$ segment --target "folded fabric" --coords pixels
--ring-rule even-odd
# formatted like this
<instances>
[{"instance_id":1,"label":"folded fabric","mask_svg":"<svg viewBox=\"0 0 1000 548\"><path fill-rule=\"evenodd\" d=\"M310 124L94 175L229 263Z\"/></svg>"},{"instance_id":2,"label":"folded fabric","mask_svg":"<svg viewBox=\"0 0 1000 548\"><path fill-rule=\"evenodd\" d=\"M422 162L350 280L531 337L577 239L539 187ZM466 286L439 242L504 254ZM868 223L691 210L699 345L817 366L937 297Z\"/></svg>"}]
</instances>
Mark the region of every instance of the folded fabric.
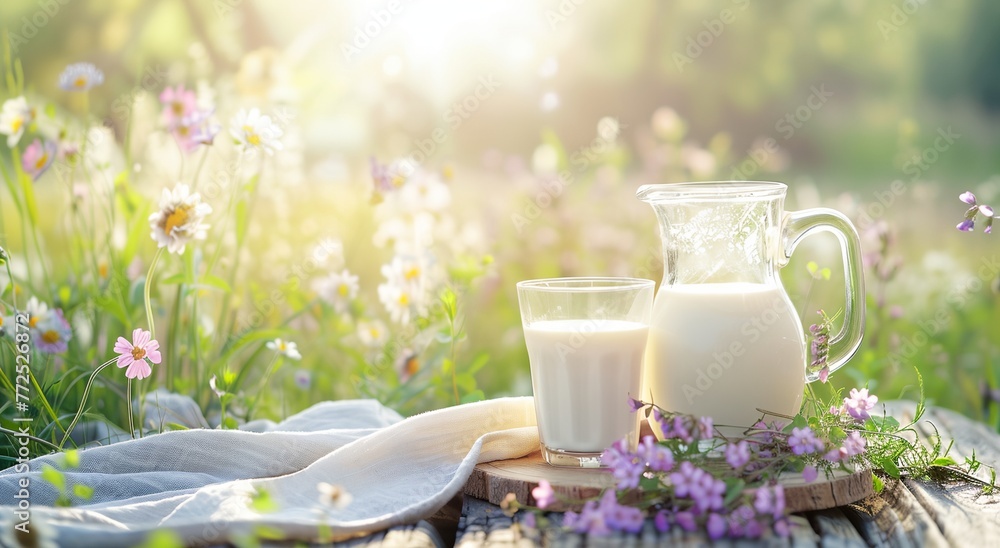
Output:
<instances>
[{"instance_id":1,"label":"folded fabric","mask_svg":"<svg viewBox=\"0 0 1000 548\"><path fill-rule=\"evenodd\" d=\"M61 467L61 456L52 455L31 460L28 473L18 473L11 467L0 474L0 539L8 538L15 523L20 479L29 479L30 528L62 545L106 547L139 545L154 529L171 528L189 545L213 544L249 536L262 526L280 532L287 539L314 540L331 533L337 539L419 520L432 514L460 492L477 463L521 457L539 448L532 397L496 399L437 410L404 419L375 401L359 400L320 403L278 424L253 424L254 431L198 429L168 432L80 451L80 466L64 470L68 485L82 484L95 489L91 500L66 508L55 508L58 491L40 478L43 463ZM338 485L352 497L343 509L321 501L320 482ZM274 503L272 512L256 511L252 500L264 491Z\"/></svg>"}]
</instances>

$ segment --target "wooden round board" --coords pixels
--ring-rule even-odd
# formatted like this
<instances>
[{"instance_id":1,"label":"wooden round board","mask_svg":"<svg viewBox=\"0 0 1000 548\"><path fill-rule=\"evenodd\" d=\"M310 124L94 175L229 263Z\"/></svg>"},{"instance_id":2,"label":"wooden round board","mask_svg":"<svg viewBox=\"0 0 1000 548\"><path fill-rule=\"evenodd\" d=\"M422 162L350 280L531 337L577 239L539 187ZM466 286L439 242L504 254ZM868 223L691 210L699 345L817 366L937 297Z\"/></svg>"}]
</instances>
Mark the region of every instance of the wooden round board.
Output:
<instances>
[{"instance_id":1,"label":"wooden round board","mask_svg":"<svg viewBox=\"0 0 1000 548\"><path fill-rule=\"evenodd\" d=\"M594 498L605 489L614 486L614 481L609 471L602 469L570 468L549 466L544 461L539 451L522 458L478 464L464 488L465 494L499 505L509 493L513 493L521 504L535 505L531 490L543 479L548 480L556 492L574 499ZM810 483L805 483L800 474L790 474L780 481L784 486L786 506L790 512L797 512L828 509L856 502L874 494L871 470L862 470L853 473L839 472L830 479L819 478ZM579 506L564 505L550 508L554 510L578 510Z\"/></svg>"}]
</instances>

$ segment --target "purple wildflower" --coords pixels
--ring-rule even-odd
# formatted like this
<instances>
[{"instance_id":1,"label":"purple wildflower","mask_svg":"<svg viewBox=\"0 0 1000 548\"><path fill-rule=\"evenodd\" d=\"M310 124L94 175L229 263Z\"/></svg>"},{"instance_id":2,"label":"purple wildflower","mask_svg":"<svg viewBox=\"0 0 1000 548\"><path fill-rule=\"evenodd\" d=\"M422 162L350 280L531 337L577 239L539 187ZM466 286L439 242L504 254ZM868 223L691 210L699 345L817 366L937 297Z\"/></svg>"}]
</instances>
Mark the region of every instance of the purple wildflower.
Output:
<instances>
[{"instance_id":1,"label":"purple wildflower","mask_svg":"<svg viewBox=\"0 0 1000 548\"><path fill-rule=\"evenodd\" d=\"M823 449L823 442L817 438L811 428L807 427L797 427L792 429L792 433L788 439L788 443L795 455L802 455L815 453Z\"/></svg>"},{"instance_id":2,"label":"purple wildflower","mask_svg":"<svg viewBox=\"0 0 1000 548\"><path fill-rule=\"evenodd\" d=\"M824 459L832 463L847 462L853 457L864 453L867 441L855 430L845 439L841 447L832 449L824 455Z\"/></svg>"},{"instance_id":3,"label":"purple wildflower","mask_svg":"<svg viewBox=\"0 0 1000 548\"><path fill-rule=\"evenodd\" d=\"M674 488L674 493L679 497L686 497L691 495L692 491L699 489L699 486L702 476L707 475L703 470L695 466L690 461L685 461L680 464L678 471L671 473L669 478Z\"/></svg>"},{"instance_id":4,"label":"purple wildflower","mask_svg":"<svg viewBox=\"0 0 1000 548\"><path fill-rule=\"evenodd\" d=\"M601 458L601 463L605 466L610 467L614 467L618 460L623 458L630 453L627 447L625 439L621 439L615 442L602 453Z\"/></svg>"},{"instance_id":5,"label":"purple wildflower","mask_svg":"<svg viewBox=\"0 0 1000 548\"><path fill-rule=\"evenodd\" d=\"M630 410L634 413L642 409L646 405L639 400L629 397L628 400Z\"/></svg>"},{"instance_id":6,"label":"purple wildflower","mask_svg":"<svg viewBox=\"0 0 1000 548\"><path fill-rule=\"evenodd\" d=\"M668 472L672 470L674 466L674 456L670 449L658 444L653 436L645 436L640 443L637 454L641 462L646 464L652 470L662 472Z\"/></svg>"},{"instance_id":7,"label":"purple wildflower","mask_svg":"<svg viewBox=\"0 0 1000 548\"><path fill-rule=\"evenodd\" d=\"M856 431L852 431L844 441L843 447L848 456L855 456L863 454L866 449L867 440Z\"/></svg>"},{"instance_id":8,"label":"purple wildflower","mask_svg":"<svg viewBox=\"0 0 1000 548\"><path fill-rule=\"evenodd\" d=\"M672 437L679 439L686 443L693 443L694 438L687 425L686 417L681 415L675 415L672 422Z\"/></svg>"},{"instance_id":9,"label":"purple wildflower","mask_svg":"<svg viewBox=\"0 0 1000 548\"><path fill-rule=\"evenodd\" d=\"M810 483L816 480L818 476L818 471L816 467L811 465L808 465L804 467L802 474L803 480L808 483Z\"/></svg>"},{"instance_id":10,"label":"purple wildflower","mask_svg":"<svg viewBox=\"0 0 1000 548\"><path fill-rule=\"evenodd\" d=\"M610 504L605 513L605 519L608 525L611 529L633 533L641 532L645 519L644 513L640 509L628 506L618 504L614 502L612 507Z\"/></svg>"},{"instance_id":11,"label":"purple wildflower","mask_svg":"<svg viewBox=\"0 0 1000 548\"><path fill-rule=\"evenodd\" d=\"M707 532L710 540L718 540L722 538L726 535L727 527L727 523L724 517L716 513L711 513L708 518L706 525Z\"/></svg>"},{"instance_id":12,"label":"purple wildflower","mask_svg":"<svg viewBox=\"0 0 1000 548\"><path fill-rule=\"evenodd\" d=\"M754 509L746 504L739 507L729 514L729 533L731 537L736 538L755 538L748 534L748 524L755 521L756 515Z\"/></svg>"},{"instance_id":13,"label":"purple wildflower","mask_svg":"<svg viewBox=\"0 0 1000 548\"><path fill-rule=\"evenodd\" d=\"M732 443L728 444L724 452L726 461L734 470L739 470L748 463L751 457L749 444L744 439L734 444Z\"/></svg>"},{"instance_id":14,"label":"purple wildflower","mask_svg":"<svg viewBox=\"0 0 1000 548\"><path fill-rule=\"evenodd\" d=\"M789 536L790 532L791 525L789 521L784 518L780 518L775 521L773 528L774 533L781 537L785 537Z\"/></svg>"},{"instance_id":15,"label":"purple wildflower","mask_svg":"<svg viewBox=\"0 0 1000 548\"><path fill-rule=\"evenodd\" d=\"M724 482L713 477L706 473L699 478L698 484L691 489L690 495L697 511L702 512L709 510L718 510L722 509L726 487Z\"/></svg>"},{"instance_id":16,"label":"purple wildflower","mask_svg":"<svg viewBox=\"0 0 1000 548\"><path fill-rule=\"evenodd\" d=\"M867 388L862 389L852 389L849 397L844 399L844 406L847 412L856 420L862 422L870 418L869 411L874 408L878 400L876 396L870 395Z\"/></svg>"},{"instance_id":17,"label":"purple wildflower","mask_svg":"<svg viewBox=\"0 0 1000 548\"><path fill-rule=\"evenodd\" d=\"M533 529L537 527L535 516L533 513L525 513L521 519L521 523L525 527Z\"/></svg>"},{"instance_id":18,"label":"purple wildflower","mask_svg":"<svg viewBox=\"0 0 1000 548\"><path fill-rule=\"evenodd\" d=\"M654 407L652 415L654 421L659 425L665 439L672 439L672 423L670 419L664 416L660 409Z\"/></svg>"},{"instance_id":19,"label":"purple wildflower","mask_svg":"<svg viewBox=\"0 0 1000 548\"><path fill-rule=\"evenodd\" d=\"M835 464L846 461L846 454L841 446L841 448L834 448L830 450L825 454L824 454L823 458L829 462Z\"/></svg>"},{"instance_id":20,"label":"purple wildflower","mask_svg":"<svg viewBox=\"0 0 1000 548\"><path fill-rule=\"evenodd\" d=\"M574 532L600 536L607 535L610 531L606 518L607 513L612 510L617 504L614 499L614 492L608 490L599 502L591 500L586 503L578 515L568 511L564 517L564 526L571 528Z\"/></svg>"},{"instance_id":21,"label":"purple wildflower","mask_svg":"<svg viewBox=\"0 0 1000 548\"><path fill-rule=\"evenodd\" d=\"M975 221L978 215L982 215L986 218L984 232L988 234L992 232L992 226L995 212L993 207L985 204L978 204L976 197L973 193L967 191L958 196L961 201L971 206L966 212L964 219L955 227L961 231L972 231L975 225Z\"/></svg>"},{"instance_id":22,"label":"purple wildflower","mask_svg":"<svg viewBox=\"0 0 1000 548\"><path fill-rule=\"evenodd\" d=\"M754 506L758 514L765 515L770 515L777 519L781 518L784 514L785 508L785 500L783 488L780 484L770 488L765 486L758 488L755 495Z\"/></svg>"},{"instance_id":23,"label":"purple wildflower","mask_svg":"<svg viewBox=\"0 0 1000 548\"><path fill-rule=\"evenodd\" d=\"M684 530L688 532L693 532L698 529L694 514L688 511L683 511L681 512L677 512L675 516L675 523Z\"/></svg>"},{"instance_id":24,"label":"purple wildflower","mask_svg":"<svg viewBox=\"0 0 1000 548\"><path fill-rule=\"evenodd\" d=\"M535 500L536 504L539 508L544 509L553 504L556 500L554 491L548 481L543 479L539 482L538 486L531 490L532 495Z\"/></svg>"},{"instance_id":25,"label":"purple wildflower","mask_svg":"<svg viewBox=\"0 0 1000 548\"><path fill-rule=\"evenodd\" d=\"M713 438L714 424L712 417L706 416L698 418L697 427L698 435L699 439L709 439Z\"/></svg>"},{"instance_id":26,"label":"purple wildflower","mask_svg":"<svg viewBox=\"0 0 1000 548\"><path fill-rule=\"evenodd\" d=\"M657 531L661 533L665 533L669 531L670 527L670 524L668 520L668 514L665 510L661 510L655 515L654 520L654 525Z\"/></svg>"},{"instance_id":27,"label":"purple wildflower","mask_svg":"<svg viewBox=\"0 0 1000 548\"><path fill-rule=\"evenodd\" d=\"M754 539L761 537L763 534L764 529L760 522L756 520L750 520L746 525L745 534L745 538L749 538Z\"/></svg>"},{"instance_id":28,"label":"purple wildflower","mask_svg":"<svg viewBox=\"0 0 1000 548\"><path fill-rule=\"evenodd\" d=\"M637 488L641 477L645 469L645 463L635 454L629 451L624 439L616 442L601 454L601 463L610 468L613 476L616 480L618 489L628 489Z\"/></svg>"}]
</instances>

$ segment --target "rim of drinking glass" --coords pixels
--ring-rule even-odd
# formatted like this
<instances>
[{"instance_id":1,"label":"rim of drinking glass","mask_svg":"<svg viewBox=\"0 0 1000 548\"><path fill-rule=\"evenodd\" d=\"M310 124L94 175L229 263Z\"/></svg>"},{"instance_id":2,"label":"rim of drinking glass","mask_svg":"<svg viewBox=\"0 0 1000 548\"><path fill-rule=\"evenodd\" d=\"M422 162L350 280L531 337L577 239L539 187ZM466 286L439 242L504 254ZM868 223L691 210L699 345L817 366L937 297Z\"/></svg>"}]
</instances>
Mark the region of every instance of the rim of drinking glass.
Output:
<instances>
[{"instance_id":1,"label":"rim of drinking glass","mask_svg":"<svg viewBox=\"0 0 1000 548\"><path fill-rule=\"evenodd\" d=\"M767 199L783 196L787 190L787 185L779 182L763 181L741 181L732 180L724 181L684 182L642 185L638 188L636 194L638 199L648 202L657 202L675 200L704 199L731 199L735 198L752 199Z\"/></svg>"},{"instance_id":2,"label":"rim of drinking glass","mask_svg":"<svg viewBox=\"0 0 1000 548\"><path fill-rule=\"evenodd\" d=\"M624 291L642 289L655 286L655 281L641 278L621 277L608 277L593 276L589 277L566 277L525 280L517 282L516 286L518 290L539 290L551 292L595 292Z\"/></svg>"}]
</instances>

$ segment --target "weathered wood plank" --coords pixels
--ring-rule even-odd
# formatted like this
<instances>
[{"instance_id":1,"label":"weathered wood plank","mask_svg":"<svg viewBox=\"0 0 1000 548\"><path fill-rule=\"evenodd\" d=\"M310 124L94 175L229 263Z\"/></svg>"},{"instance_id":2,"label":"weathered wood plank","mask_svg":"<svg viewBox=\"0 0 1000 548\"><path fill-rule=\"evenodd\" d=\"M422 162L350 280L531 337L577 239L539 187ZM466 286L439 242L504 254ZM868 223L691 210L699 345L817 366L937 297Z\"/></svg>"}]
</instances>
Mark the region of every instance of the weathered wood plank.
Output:
<instances>
[{"instance_id":1,"label":"weathered wood plank","mask_svg":"<svg viewBox=\"0 0 1000 548\"><path fill-rule=\"evenodd\" d=\"M839 508L806 513L809 521L820 537L820 546L824 548L867 547L867 545L859 533Z\"/></svg>"},{"instance_id":2,"label":"weathered wood plank","mask_svg":"<svg viewBox=\"0 0 1000 548\"><path fill-rule=\"evenodd\" d=\"M940 546L946 544L946 540L931 517L902 482L889 481L881 494L842 509L845 515L859 532L864 540L871 546L904 547Z\"/></svg>"},{"instance_id":3,"label":"weathered wood plank","mask_svg":"<svg viewBox=\"0 0 1000 548\"><path fill-rule=\"evenodd\" d=\"M1000 499L995 495L983 495L981 489L972 485L954 484L944 485L908 480L904 480L906 487L934 521L947 541L952 545L961 546L983 545L985 539L1000 540Z\"/></svg>"}]
</instances>

